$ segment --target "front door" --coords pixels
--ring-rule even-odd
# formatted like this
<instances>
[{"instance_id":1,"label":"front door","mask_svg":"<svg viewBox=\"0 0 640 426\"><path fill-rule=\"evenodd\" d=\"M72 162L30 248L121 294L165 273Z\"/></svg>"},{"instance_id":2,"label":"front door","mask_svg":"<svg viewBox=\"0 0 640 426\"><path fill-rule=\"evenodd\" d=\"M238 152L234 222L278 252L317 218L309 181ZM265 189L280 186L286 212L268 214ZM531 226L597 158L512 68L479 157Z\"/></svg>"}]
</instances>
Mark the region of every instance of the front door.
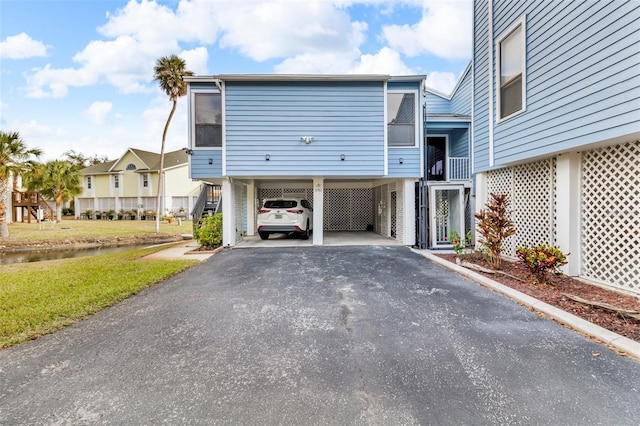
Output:
<instances>
[{"instance_id":1,"label":"front door","mask_svg":"<svg viewBox=\"0 0 640 426\"><path fill-rule=\"evenodd\" d=\"M446 136L427 136L426 165L426 176L428 181L446 181L446 150L447 140Z\"/></svg>"}]
</instances>

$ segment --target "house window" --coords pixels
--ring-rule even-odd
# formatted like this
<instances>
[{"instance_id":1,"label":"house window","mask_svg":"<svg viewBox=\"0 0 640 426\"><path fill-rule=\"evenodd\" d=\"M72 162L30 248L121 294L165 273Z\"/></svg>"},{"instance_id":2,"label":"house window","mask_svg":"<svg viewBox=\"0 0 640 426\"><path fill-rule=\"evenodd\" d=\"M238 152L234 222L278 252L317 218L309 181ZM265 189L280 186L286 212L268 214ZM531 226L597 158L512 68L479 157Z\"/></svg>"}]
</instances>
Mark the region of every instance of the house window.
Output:
<instances>
[{"instance_id":1,"label":"house window","mask_svg":"<svg viewBox=\"0 0 640 426\"><path fill-rule=\"evenodd\" d=\"M498 120L504 119L525 110L525 74L524 70L525 58L524 32L525 24L524 17L520 22L510 29L498 40L497 47L499 81L498 100L497 104L498 110Z\"/></svg>"},{"instance_id":2,"label":"house window","mask_svg":"<svg viewBox=\"0 0 640 426\"><path fill-rule=\"evenodd\" d=\"M218 148L222 146L222 116L221 93L194 93L194 113L195 121L194 144L196 148L213 147Z\"/></svg>"},{"instance_id":3,"label":"house window","mask_svg":"<svg viewBox=\"0 0 640 426\"><path fill-rule=\"evenodd\" d=\"M416 114L418 109L416 106L417 93L398 93L394 92L387 95L388 142L388 146L393 147L412 147L416 146Z\"/></svg>"},{"instance_id":4,"label":"house window","mask_svg":"<svg viewBox=\"0 0 640 426\"><path fill-rule=\"evenodd\" d=\"M137 168L135 164L131 163L129 163L126 167L126 169L124 170L131 171L135 171Z\"/></svg>"},{"instance_id":5,"label":"house window","mask_svg":"<svg viewBox=\"0 0 640 426\"><path fill-rule=\"evenodd\" d=\"M119 188L119 177L118 175L114 175L114 188Z\"/></svg>"},{"instance_id":6,"label":"house window","mask_svg":"<svg viewBox=\"0 0 640 426\"><path fill-rule=\"evenodd\" d=\"M142 186L145 188L147 188L149 183L148 180L148 175L149 174L145 173L143 174L142 175Z\"/></svg>"},{"instance_id":7,"label":"house window","mask_svg":"<svg viewBox=\"0 0 640 426\"><path fill-rule=\"evenodd\" d=\"M92 177L90 176L88 176L86 181L87 187L87 189L91 189L92 187Z\"/></svg>"}]
</instances>

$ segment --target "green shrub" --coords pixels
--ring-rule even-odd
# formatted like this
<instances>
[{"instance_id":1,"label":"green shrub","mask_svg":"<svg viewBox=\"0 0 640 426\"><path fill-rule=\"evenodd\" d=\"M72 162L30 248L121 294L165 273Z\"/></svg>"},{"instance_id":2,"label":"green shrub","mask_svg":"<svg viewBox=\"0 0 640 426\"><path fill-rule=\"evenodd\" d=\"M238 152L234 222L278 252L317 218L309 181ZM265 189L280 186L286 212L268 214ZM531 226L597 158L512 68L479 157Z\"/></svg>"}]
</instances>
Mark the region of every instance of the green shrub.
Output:
<instances>
[{"instance_id":1,"label":"green shrub","mask_svg":"<svg viewBox=\"0 0 640 426\"><path fill-rule=\"evenodd\" d=\"M567 263L566 258L570 253L564 254L559 248L545 244L540 244L532 247L517 247L516 251L517 257L523 261L531 273L536 276L537 280L541 282L547 281L547 275L549 272L560 273L558 268Z\"/></svg>"},{"instance_id":2,"label":"green shrub","mask_svg":"<svg viewBox=\"0 0 640 426\"><path fill-rule=\"evenodd\" d=\"M516 232L514 225L510 218L509 202L507 194L498 194L490 193L490 199L486 204L484 209L474 215L479 220L478 225L478 231L480 235L481 252L485 254L485 258L493 269L499 269L501 265L501 255L504 250L503 242L506 238L515 234Z\"/></svg>"},{"instance_id":3,"label":"green shrub","mask_svg":"<svg viewBox=\"0 0 640 426\"><path fill-rule=\"evenodd\" d=\"M222 236L223 232L222 225L222 213L218 213L211 216L202 217L194 230L194 238L201 246L210 248L219 247L222 243Z\"/></svg>"}]
</instances>

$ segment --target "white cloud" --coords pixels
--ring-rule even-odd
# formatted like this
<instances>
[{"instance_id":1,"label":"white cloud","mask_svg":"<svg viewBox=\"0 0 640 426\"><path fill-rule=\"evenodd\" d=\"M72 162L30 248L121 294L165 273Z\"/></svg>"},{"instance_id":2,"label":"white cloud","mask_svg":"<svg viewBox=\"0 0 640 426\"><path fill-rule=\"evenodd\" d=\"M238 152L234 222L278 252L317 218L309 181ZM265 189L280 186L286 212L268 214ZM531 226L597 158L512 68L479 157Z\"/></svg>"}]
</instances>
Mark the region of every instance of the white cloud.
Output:
<instances>
[{"instance_id":1,"label":"white cloud","mask_svg":"<svg viewBox=\"0 0 640 426\"><path fill-rule=\"evenodd\" d=\"M383 33L390 46L408 56L416 56L426 53L449 59L462 59L471 57L472 5L470 0L424 0L422 18L418 23L411 25L391 25L383 27Z\"/></svg>"},{"instance_id":2,"label":"white cloud","mask_svg":"<svg viewBox=\"0 0 640 426\"><path fill-rule=\"evenodd\" d=\"M85 112L86 116L88 116L94 123L99 124L104 124L108 115L112 108L112 103L103 101L96 101L91 104L89 108Z\"/></svg>"},{"instance_id":3,"label":"white cloud","mask_svg":"<svg viewBox=\"0 0 640 426\"><path fill-rule=\"evenodd\" d=\"M220 47L236 48L244 55L256 61L263 61L269 59L329 52L349 52L362 43L368 25L358 22L351 22L349 14L333 6L330 2L319 0L303 2L295 2L283 0L266 2L235 2L232 7L221 8L218 23L223 31L220 42Z\"/></svg>"},{"instance_id":4,"label":"white cloud","mask_svg":"<svg viewBox=\"0 0 640 426\"><path fill-rule=\"evenodd\" d=\"M351 69L348 73L359 74L378 74L401 75L409 75L414 74L413 70L405 65L398 52L385 46L377 53L372 55L368 54L362 55L358 64Z\"/></svg>"},{"instance_id":5,"label":"white cloud","mask_svg":"<svg viewBox=\"0 0 640 426\"><path fill-rule=\"evenodd\" d=\"M448 72L430 72L427 76L426 83L427 87L428 87L446 95L450 95L453 90L454 89L458 79L454 73Z\"/></svg>"},{"instance_id":6,"label":"white cloud","mask_svg":"<svg viewBox=\"0 0 640 426\"><path fill-rule=\"evenodd\" d=\"M209 58L208 52L207 48L203 47L199 47L194 49L183 51L179 55L186 63L186 68L191 71L198 75L204 75L209 74L207 63Z\"/></svg>"},{"instance_id":7,"label":"white cloud","mask_svg":"<svg viewBox=\"0 0 640 426\"><path fill-rule=\"evenodd\" d=\"M0 42L0 58L11 59L22 59L34 57L45 57L47 53L47 47L41 42L33 39L25 33L23 33L13 36L9 36L2 42Z\"/></svg>"},{"instance_id":8,"label":"white cloud","mask_svg":"<svg viewBox=\"0 0 640 426\"><path fill-rule=\"evenodd\" d=\"M60 69L53 69L49 63L43 68L38 69L31 74L26 76L28 84L27 91L27 96L34 98L61 98L67 95L70 82L75 86L85 86L97 83L97 75L91 74L89 70L68 68Z\"/></svg>"}]
</instances>

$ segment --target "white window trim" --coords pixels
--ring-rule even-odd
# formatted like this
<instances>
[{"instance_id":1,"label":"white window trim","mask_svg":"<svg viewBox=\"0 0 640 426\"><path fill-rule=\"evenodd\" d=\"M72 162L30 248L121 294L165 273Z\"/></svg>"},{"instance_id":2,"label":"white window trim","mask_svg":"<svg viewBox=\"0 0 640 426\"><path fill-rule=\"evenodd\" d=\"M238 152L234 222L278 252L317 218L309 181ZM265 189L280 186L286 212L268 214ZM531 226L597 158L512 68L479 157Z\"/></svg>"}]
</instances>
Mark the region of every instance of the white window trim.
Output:
<instances>
[{"instance_id":1,"label":"white window trim","mask_svg":"<svg viewBox=\"0 0 640 426\"><path fill-rule=\"evenodd\" d=\"M495 43L496 61L495 73L496 89L496 123L500 123L520 114L526 111L526 37L527 33L526 28L526 15L524 15L497 38ZM500 45L503 40L519 27L521 27L522 35L522 44L521 48L522 54L521 60L522 64L522 105L521 109L509 115L502 118L500 117L501 109L501 93L500 74L501 64Z\"/></svg>"},{"instance_id":2,"label":"white window trim","mask_svg":"<svg viewBox=\"0 0 640 426\"><path fill-rule=\"evenodd\" d=\"M189 141L190 149L196 151L201 151L222 150L225 145L225 121L224 100L221 91L216 89L192 89L190 92L190 111L191 111L189 119L190 124L189 127ZM196 127L195 118L195 94L220 94L222 103L222 147L197 147L195 144L195 125Z\"/></svg>"},{"instance_id":3,"label":"white window trim","mask_svg":"<svg viewBox=\"0 0 640 426\"><path fill-rule=\"evenodd\" d=\"M420 137L421 134L420 129L420 93L420 89L386 89L384 106L385 114L385 147L388 149L414 149L419 147ZM414 144L413 146L390 146L388 143L388 119L387 114L388 104L387 106L388 95L396 93L414 93L414 98L415 104L414 109L415 115L414 122L416 130L414 133L415 137Z\"/></svg>"}]
</instances>

